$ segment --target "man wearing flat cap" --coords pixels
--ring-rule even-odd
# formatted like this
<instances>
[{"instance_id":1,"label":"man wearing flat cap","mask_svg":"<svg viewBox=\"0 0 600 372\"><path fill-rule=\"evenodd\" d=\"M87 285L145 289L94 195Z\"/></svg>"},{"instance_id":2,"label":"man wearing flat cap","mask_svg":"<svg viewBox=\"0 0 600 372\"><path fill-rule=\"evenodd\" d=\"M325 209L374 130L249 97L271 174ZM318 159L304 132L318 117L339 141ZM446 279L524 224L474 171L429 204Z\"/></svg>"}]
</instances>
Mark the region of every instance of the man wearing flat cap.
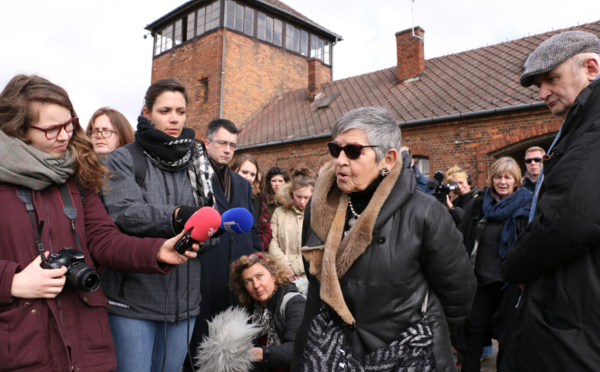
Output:
<instances>
[{"instance_id":1,"label":"man wearing flat cap","mask_svg":"<svg viewBox=\"0 0 600 372\"><path fill-rule=\"evenodd\" d=\"M502 263L503 277L509 283L526 283L520 302L520 340L517 347L518 355L511 353L507 356L508 362L502 369L514 371L600 371L600 79L600 39L595 35L580 30L558 34L544 41L527 59L519 83L526 87L534 84L539 90L539 95L554 115L563 117L564 121L543 163L542 173L538 180L529 226L519 237Z\"/></svg>"}]
</instances>

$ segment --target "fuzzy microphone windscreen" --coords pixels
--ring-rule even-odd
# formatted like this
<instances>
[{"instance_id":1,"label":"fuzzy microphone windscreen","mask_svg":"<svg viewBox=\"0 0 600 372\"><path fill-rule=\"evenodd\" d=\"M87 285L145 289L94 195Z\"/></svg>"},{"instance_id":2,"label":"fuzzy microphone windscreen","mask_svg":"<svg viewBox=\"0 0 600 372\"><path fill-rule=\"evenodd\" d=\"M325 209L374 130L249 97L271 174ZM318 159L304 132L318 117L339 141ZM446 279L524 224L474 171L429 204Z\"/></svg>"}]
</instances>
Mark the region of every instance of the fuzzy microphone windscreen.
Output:
<instances>
[{"instance_id":1,"label":"fuzzy microphone windscreen","mask_svg":"<svg viewBox=\"0 0 600 372\"><path fill-rule=\"evenodd\" d=\"M199 368L203 371L222 372L248 372L251 368L252 362L257 361L250 350L253 346L253 340L261 330L259 326L251 324L249 315L242 307L231 307L215 316L212 321L208 322L209 335L204 337L203 341L199 347L195 363L197 368Z\"/></svg>"}]
</instances>

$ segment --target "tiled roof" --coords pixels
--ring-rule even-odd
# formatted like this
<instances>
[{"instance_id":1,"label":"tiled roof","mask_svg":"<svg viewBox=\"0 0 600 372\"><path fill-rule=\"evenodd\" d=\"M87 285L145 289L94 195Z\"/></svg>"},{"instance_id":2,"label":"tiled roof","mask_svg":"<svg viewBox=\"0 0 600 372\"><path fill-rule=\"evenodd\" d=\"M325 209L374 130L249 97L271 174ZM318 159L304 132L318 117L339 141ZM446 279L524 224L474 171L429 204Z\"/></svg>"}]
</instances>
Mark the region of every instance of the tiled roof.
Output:
<instances>
[{"instance_id":1,"label":"tiled roof","mask_svg":"<svg viewBox=\"0 0 600 372\"><path fill-rule=\"evenodd\" d=\"M282 141L305 139L329 134L336 120L349 110L364 106L382 106L390 110L397 121L403 123L481 111L499 109L539 102L537 89L521 87L518 82L526 58L540 43L555 34L570 30L581 30L600 35L600 21L545 33L463 52L426 60L424 73L415 81L397 84L396 66L378 71L322 84L322 92L312 103L308 101L306 88L284 93L278 97L247 123L240 136L239 142L243 147L278 143ZM327 108L317 109L318 105L331 95L340 94Z\"/></svg>"},{"instance_id":2,"label":"tiled roof","mask_svg":"<svg viewBox=\"0 0 600 372\"><path fill-rule=\"evenodd\" d=\"M292 15L302 21L312 25L331 37L341 40L341 36L336 34L329 30L321 26L299 12L289 6L278 0L249 0L247 1L258 3L263 3L276 8L285 13ZM206 1L204 0L190 0L146 26L145 29L150 30L160 27L166 22L172 22L173 17L179 17L193 9Z\"/></svg>"},{"instance_id":3,"label":"tiled roof","mask_svg":"<svg viewBox=\"0 0 600 372\"><path fill-rule=\"evenodd\" d=\"M301 20L311 24L329 33L333 36L337 36L341 41L341 36L338 35L318 24L293 8L278 0L261 0L265 3L267 3L275 7L280 9L285 12L295 16Z\"/></svg>"}]
</instances>

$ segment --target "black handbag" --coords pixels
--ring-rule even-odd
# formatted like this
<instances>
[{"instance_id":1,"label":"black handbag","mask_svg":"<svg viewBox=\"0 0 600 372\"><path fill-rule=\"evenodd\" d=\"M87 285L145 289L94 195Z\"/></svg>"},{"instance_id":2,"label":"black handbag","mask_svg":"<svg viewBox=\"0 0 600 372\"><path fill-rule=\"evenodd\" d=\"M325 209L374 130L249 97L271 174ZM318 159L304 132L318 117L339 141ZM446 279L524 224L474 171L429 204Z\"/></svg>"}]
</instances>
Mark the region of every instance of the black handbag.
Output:
<instances>
[{"instance_id":1,"label":"black handbag","mask_svg":"<svg viewBox=\"0 0 600 372\"><path fill-rule=\"evenodd\" d=\"M335 372L347 371L356 372L376 371L383 372L407 372L411 371L432 372L436 371L433 349L433 334L426 313L428 297L427 293L422 308L422 319L404 330L390 345L372 352L361 358L354 357L348 344L346 334L337 321L334 320L328 312L323 312L314 318L310 325L307 340L301 359L300 368L301 372L316 372L320 371Z\"/></svg>"}]
</instances>

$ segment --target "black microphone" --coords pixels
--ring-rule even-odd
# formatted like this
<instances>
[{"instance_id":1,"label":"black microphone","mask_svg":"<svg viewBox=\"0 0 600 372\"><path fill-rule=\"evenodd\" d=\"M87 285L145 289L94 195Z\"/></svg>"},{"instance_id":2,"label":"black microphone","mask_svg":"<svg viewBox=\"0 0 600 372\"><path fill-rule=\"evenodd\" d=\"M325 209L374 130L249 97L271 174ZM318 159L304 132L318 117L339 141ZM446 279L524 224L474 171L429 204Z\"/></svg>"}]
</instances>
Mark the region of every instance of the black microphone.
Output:
<instances>
[{"instance_id":1,"label":"black microphone","mask_svg":"<svg viewBox=\"0 0 600 372\"><path fill-rule=\"evenodd\" d=\"M184 254L186 250L189 250L194 243L203 242L209 239L215 234L221 223L221 217L215 209L211 207L202 207L189 218L184 227L185 233L177 242L174 248L180 254Z\"/></svg>"}]
</instances>

